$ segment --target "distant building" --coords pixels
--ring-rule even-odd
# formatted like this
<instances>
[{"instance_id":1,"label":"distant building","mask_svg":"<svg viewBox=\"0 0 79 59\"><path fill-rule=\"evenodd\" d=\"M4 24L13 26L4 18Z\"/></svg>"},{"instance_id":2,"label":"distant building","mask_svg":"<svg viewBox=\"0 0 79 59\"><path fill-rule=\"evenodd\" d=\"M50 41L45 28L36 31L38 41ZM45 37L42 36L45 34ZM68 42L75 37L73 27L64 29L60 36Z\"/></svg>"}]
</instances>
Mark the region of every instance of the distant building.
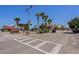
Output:
<instances>
[{"instance_id":1,"label":"distant building","mask_svg":"<svg viewBox=\"0 0 79 59\"><path fill-rule=\"evenodd\" d=\"M67 27L64 26L59 24L55 24L54 27L55 27L59 30L67 30Z\"/></svg>"},{"instance_id":2,"label":"distant building","mask_svg":"<svg viewBox=\"0 0 79 59\"><path fill-rule=\"evenodd\" d=\"M61 28L62 26L63 25L55 24L54 27Z\"/></svg>"},{"instance_id":3,"label":"distant building","mask_svg":"<svg viewBox=\"0 0 79 59\"><path fill-rule=\"evenodd\" d=\"M17 29L13 26L3 26L2 29L2 31L16 31Z\"/></svg>"}]
</instances>

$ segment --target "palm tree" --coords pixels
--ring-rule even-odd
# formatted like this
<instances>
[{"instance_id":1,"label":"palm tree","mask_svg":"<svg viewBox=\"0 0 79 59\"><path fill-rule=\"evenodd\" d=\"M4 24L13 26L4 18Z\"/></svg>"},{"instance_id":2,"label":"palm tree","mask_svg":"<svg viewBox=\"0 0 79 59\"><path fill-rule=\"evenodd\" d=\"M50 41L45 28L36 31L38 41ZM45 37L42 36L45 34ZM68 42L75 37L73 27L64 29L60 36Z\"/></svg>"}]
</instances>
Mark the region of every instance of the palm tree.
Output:
<instances>
[{"instance_id":1,"label":"palm tree","mask_svg":"<svg viewBox=\"0 0 79 59\"><path fill-rule=\"evenodd\" d=\"M47 23L48 15L42 15L42 18L45 23L44 26L44 31L47 32Z\"/></svg>"},{"instance_id":2,"label":"palm tree","mask_svg":"<svg viewBox=\"0 0 79 59\"><path fill-rule=\"evenodd\" d=\"M48 18L48 15L43 15L42 17L45 23L45 26L48 24L46 23Z\"/></svg>"},{"instance_id":3,"label":"palm tree","mask_svg":"<svg viewBox=\"0 0 79 59\"><path fill-rule=\"evenodd\" d=\"M37 25L34 25L34 31L38 30L37 29Z\"/></svg>"},{"instance_id":4,"label":"palm tree","mask_svg":"<svg viewBox=\"0 0 79 59\"><path fill-rule=\"evenodd\" d=\"M48 30L49 32L51 28L50 25L52 22L51 18L50 20L49 18L48 21L47 21L49 25Z\"/></svg>"},{"instance_id":5,"label":"palm tree","mask_svg":"<svg viewBox=\"0 0 79 59\"><path fill-rule=\"evenodd\" d=\"M43 19L43 17L45 14L43 11L41 14L42 19ZM42 20L42 24L44 24L43 20Z\"/></svg>"},{"instance_id":6,"label":"palm tree","mask_svg":"<svg viewBox=\"0 0 79 59\"><path fill-rule=\"evenodd\" d=\"M49 20L47 21L49 25L49 27L52 21L51 19L47 19Z\"/></svg>"},{"instance_id":7,"label":"palm tree","mask_svg":"<svg viewBox=\"0 0 79 59\"><path fill-rule=\"evenodd\" d=\"M42 17L45 13L43 12L42 12L40 13Z\"/></svg>"},{"instance_id":8,"label":"palm tree","mask_svg":"<svg viewBox=\"0 0 79 59\"><path fill-rule=\"evenodd\" d=\"M17 17L18 18L13 19L16 21L17 27L19 24L19 22L21 19Z\"/></svg>"},{"instance_id":9,"label":"palm tree","mask_svg":"<svg viewBox=\"0 0 79 59\"><path fill-rule=\"evenodd\" d=\"M36 16L37 16L38 26L39 29L39 18L41 15L41 13L36 13L35 17Z\"/></svg>"},{"instance_id":10,"label":"palm tree","mask_svg":"<svg viewBox=\"0 0 79 59\"><path fill-rule=\"evenodd\" d=\"M32 9L32 5L30 5L27 9L26 7L26 11L28 16L28 28L27 32L29 35L30 28L29 30L30 26L30 20L29 19L30 9Z\"/></svg>"}]
</instances>

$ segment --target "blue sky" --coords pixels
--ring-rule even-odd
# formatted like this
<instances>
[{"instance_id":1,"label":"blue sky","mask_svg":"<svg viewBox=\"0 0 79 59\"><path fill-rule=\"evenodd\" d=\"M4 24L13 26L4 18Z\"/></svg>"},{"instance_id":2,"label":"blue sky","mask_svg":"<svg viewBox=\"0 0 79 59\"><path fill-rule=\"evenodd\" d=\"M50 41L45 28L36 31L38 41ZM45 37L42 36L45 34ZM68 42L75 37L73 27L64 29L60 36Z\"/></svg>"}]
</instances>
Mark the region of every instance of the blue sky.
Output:
<instances>
[{"instance_id":1,"label":"blue sky","mask_svg":"<svg viewBox=\"0 0 79 59\"><path fill-rule=\"evenodd\" d=\"M77 5L69 5L71 6L67 5L34 5L32 9L30 11L30 20L31 20L33 25L36 25L37 23L37 19L35 15L35 13L40 12L45 12L45 15L46 13L49 17L49 18L53 19L54 17L53 23L65 25L63 26L67 26L67 22L72 18L76 16L79 16L79 6ZM26 5L12 5L14 6L10 5L3 5L5 6L1 5L0 6L0 27L4 25L5 25L15 24L14 18L18 17L21 18L20 24L21 23L26 23L28 19L27 17L27 13L26 10L25 12L26 8L30 7Z\"/></svg>"}]
</instances>

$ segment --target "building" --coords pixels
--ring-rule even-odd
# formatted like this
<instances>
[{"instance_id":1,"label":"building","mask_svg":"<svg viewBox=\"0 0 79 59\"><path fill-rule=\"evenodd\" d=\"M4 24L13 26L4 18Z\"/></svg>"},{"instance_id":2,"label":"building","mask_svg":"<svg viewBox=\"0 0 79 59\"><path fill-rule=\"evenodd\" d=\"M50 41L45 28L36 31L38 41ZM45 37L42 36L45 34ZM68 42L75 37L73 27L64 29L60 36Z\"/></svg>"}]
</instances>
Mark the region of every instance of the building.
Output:
<instances>
[{"instance_id":1,"label":"building","mask_svg":"<svg viewBox=\"0 0 79 59\"><path fill-rule=\"evenodd\" d=\"M13 26L8 26L10 25L6 26L3 26L2 28L2 32L6 31L11 32L16 32L18 30Z\"/></svg>"}]
</instances>

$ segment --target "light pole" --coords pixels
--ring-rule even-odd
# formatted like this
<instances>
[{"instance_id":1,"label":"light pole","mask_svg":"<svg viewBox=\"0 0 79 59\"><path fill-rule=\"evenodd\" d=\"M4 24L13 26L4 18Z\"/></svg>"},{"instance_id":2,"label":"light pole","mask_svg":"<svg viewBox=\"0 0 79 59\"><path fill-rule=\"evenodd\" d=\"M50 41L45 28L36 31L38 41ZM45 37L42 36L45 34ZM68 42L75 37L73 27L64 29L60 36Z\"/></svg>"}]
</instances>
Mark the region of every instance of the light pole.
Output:
<instances>
[{"instance_id":1,"label":"light pole","mask_svg":"<svg viewBox=\"0 0 79 59\"><path fill-rule=\"evenodd\" d=\"M28 20L28 29L27 34L29 34L30 28L29 30L30 25L30 21L29 17L30 9L32 9L32 5L31 5L27 8L26 9Z\"/></svg>"}]
</instances>

